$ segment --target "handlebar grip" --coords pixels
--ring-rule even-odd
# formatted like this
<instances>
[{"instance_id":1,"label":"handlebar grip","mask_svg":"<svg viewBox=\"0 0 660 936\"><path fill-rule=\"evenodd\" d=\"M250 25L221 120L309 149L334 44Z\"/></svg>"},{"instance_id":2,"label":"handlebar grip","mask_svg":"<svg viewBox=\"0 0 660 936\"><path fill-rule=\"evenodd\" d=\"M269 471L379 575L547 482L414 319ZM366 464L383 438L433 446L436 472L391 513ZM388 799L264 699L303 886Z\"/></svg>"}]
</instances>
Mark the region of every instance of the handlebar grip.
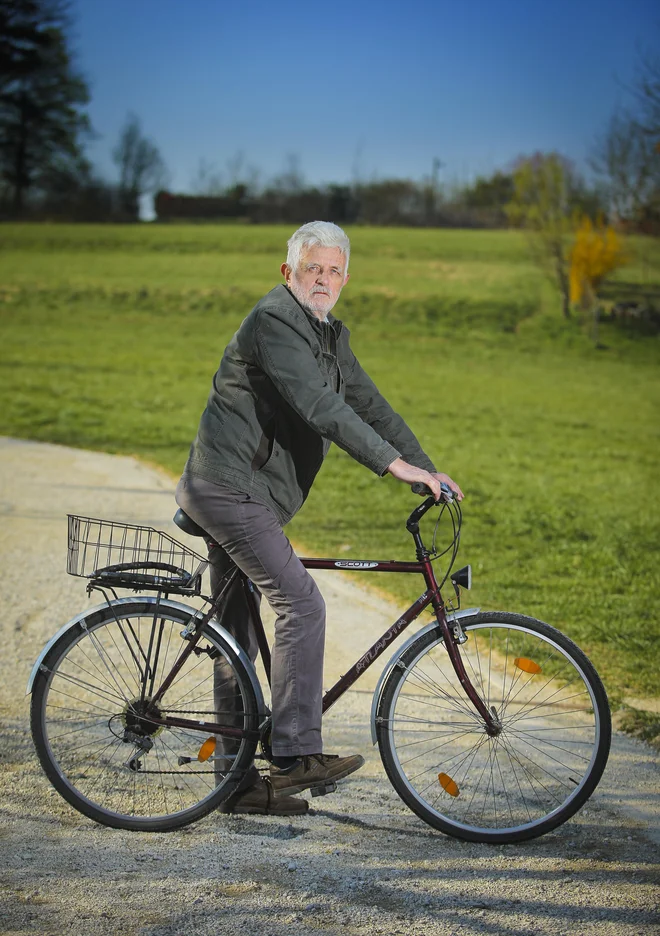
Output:
<instances>
[{"instance_id":1,"label":"handlebar grip","mask_svg":"<svg viewBox=\"0 0 660 936\"><path fill-rule=\"evenodd\" d=\"M425 483L421 482L415 482L411 485L411 489L413 493L421 496L430 496L432 493L429 487Z\"/></svg>"},{"instance_id":2,"label":"handlebar grip","mask_svg":"<svg viewBox=\"0 0 660 936\"><path fill-rule=\"evenodd\" d=\"M414 482L411 486L412 492L421 496L433 496L433 493L429 487L423 482ZM448 502L454 499L453 498L454 494L451 488L445 483L441 482L441 491L442 499Z\"/></svg>"}]
</instances>

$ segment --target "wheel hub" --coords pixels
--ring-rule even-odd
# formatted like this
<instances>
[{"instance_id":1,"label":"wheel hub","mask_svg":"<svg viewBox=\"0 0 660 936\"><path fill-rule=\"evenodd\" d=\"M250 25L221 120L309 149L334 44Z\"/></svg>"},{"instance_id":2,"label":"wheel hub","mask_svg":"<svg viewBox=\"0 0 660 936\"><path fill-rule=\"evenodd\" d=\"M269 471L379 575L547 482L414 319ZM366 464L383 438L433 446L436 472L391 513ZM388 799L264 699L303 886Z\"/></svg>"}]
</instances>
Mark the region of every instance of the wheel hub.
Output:
<instances>
[{"instance_id":1,"label":"wheel hub","mask_svg":"<svg viewBox=\"0 0 660 936\"><path fill-rule=\"evenodd\" d=\"M495 706L491 706L490 710L492 718L492 724L485 724L485 731L490 738L497 737L503 730L503 726L498 714Z\"/></svg>"},{"instance_id":2,"label":"wheel hub","mask_svg":"<svg viewBox=\"0 0 660 936\"><path fill-rule=\"evenodd\" d=\"M125 734L130 735L132 741L136 736L143 737L151 737L155 735L162 729L162 725L154 724L154 720L160 720L162 716L162 710L158 704L149 699L135 699L128 703L124 711L122 718L125 729Z\"/></svg>"}]
</instances>

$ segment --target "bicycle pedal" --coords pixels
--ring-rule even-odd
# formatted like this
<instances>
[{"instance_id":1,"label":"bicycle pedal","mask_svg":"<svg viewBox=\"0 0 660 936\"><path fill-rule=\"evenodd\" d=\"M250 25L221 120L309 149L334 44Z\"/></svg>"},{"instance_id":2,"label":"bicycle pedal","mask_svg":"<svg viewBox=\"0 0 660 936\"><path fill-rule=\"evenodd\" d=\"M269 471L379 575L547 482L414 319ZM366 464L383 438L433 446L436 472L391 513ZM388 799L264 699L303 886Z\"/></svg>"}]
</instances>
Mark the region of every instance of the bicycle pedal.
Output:
<instances>
[{"instance_id":1,"label":"bicycle pedal","mask_svg":"<svg viewBox=\"0 0 660 936\"><path fill-rule=\"evenodd\" d=\"M323 796L336 791L337 787L337 783L333 781L328 781L330 782L322 783L310 788L311 795L314 797Z\"/></svg>"}]
</instances>

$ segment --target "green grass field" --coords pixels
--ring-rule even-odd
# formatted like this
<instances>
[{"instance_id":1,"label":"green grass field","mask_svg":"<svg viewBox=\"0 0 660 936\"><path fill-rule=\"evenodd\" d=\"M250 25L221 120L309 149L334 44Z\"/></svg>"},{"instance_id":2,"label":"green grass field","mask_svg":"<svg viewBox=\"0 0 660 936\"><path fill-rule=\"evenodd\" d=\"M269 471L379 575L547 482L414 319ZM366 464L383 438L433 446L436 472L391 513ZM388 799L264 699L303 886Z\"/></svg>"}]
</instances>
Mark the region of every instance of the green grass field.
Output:
<instances>
[{"instance_id":1,"label":"green grass field","mask_svg":"<svg viewBox=\"0 0 660 936\"><path fill-rule=\"evenodd\" d=\"M552 290L529 260L523 236L516 232L438 231L358 228L352 231L351 279L335 312L351 329L354 351L395 407L406 417L439 467L458 480L466 493L464 536L458 564L473 563L474 587L463 603L514 610L541 617L568 632L592 657L614 699L657 696L660 666L659 477L660 341L604 325L596 349L583 325L563 322ZM6 225L0 228L0 291L3 341L0 433L141 456L177 474L181 470L224 345L258 296L277 282L289 228L242 226L94 226ZM403 522L416 500L402 484L377 478L334 448L305 507L289 528L302 551L370 558L408 557L411 552ZM660 282L660 243L633 243L633 264L619 274L629 282ZM409 577L382 576L375 583L403 600L418 587Z\"/></svg>"}]
</instances>

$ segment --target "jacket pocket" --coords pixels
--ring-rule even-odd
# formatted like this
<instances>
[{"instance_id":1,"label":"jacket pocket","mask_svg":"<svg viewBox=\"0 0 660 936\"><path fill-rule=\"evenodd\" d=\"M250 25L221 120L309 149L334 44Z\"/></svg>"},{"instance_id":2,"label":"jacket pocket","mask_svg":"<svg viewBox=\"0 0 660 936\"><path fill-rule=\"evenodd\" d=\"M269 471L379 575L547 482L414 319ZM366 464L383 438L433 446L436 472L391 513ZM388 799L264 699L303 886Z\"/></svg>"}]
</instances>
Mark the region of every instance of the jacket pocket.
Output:
<instances>
[{"instance_id":1,"label":"jacket pocket","mask_svg":"<svg viewBox=\"0 0 660 936\"><path fill-rule=\"evenodd\" d=\"M274 438L263 432L255 453L251 462L251 469L254 471L259 471L265 466L272 456L274 445Z\"/></svg>"},{"instance_id":2,"label":"jacket pocket","mask_svg":"<svg viewBox=\"0 0 660 936\"><path fill-rule=\"evenodd\" d=\"M277 423L277 417L274 413L263 425L262 430L262 434L251 462L251 469L256 472L262 470L271 459L276 448L275 440Z\"/></svg>"}]
</instances>

